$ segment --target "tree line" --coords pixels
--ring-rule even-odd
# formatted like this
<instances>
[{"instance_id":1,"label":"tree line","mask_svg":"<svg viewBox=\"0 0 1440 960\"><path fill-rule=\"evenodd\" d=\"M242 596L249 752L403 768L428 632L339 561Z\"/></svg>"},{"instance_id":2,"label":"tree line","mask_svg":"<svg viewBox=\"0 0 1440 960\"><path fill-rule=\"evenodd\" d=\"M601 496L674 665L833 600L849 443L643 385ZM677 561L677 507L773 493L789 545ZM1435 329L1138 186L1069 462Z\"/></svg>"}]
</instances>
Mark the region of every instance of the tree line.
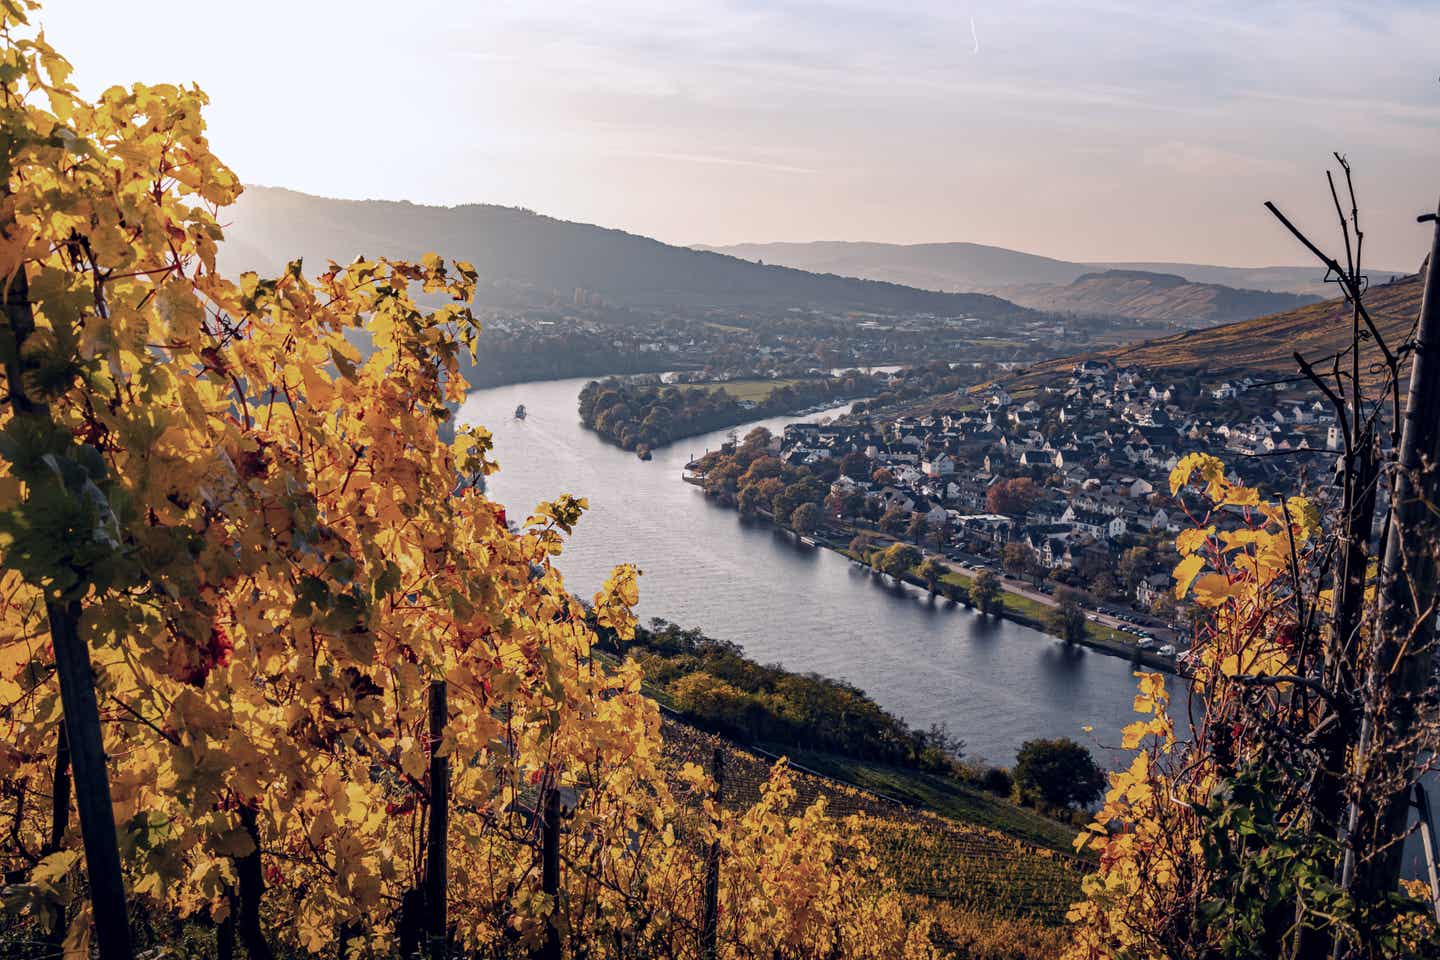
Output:
<instances>
[{"instance_id":1,"label":"tree line","mask_svg":"<svg viewBox=\"0 0 1440 960\"><path fill-rule=\"evenodd\" d=\"M852 371L841 377L825 377L777 384L764 398L753 404L743 404L722 387L649 384L613 378L587 383L578 396L579 414L583 425L626 450L662 446L681 438L721 429L751 420L793 411L808 406L860 396L874 389L875 380L868 375Z\"/></svg>"}]
</instances>

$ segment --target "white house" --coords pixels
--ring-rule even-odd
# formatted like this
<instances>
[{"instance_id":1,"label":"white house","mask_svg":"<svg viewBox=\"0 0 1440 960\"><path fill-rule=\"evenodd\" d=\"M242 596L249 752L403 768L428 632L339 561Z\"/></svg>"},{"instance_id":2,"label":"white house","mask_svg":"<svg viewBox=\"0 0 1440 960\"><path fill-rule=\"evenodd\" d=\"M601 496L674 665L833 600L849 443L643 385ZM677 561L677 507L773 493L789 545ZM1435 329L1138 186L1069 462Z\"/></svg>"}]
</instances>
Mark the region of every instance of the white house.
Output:
<instances>
[{"instance_id":1,"label":"white house","mask_svg":"<svg viewBox=\"0 0 1440 960\"><path fill-rule=\"evenodd\" d=\"M930 477L938 477L951 475L955 472L956 466L954 459L947 453L942 452L936 456L922 461L920 467L923 473Z\"/></svg>"}]
</instances>

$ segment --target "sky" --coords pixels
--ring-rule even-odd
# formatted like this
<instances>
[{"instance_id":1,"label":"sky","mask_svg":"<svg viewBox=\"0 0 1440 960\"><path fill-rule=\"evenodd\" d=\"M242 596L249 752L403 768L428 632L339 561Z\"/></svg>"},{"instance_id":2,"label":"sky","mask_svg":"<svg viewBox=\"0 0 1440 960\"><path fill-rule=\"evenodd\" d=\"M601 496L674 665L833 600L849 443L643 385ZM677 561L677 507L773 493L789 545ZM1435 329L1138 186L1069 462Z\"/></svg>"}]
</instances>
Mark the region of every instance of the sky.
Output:
<instances>
[{"instance_id":1,"label":"sky","mask_svg":"<svg viewBox=\"0 0 1440 960\"><path fill-rule=\"evenodd\" d=\"M1188 261L1243 266L1305 264L1308 258L1261 207L1272 199L1316 237L1338 237L1323 174L1336 149L1355 165L1369 262L1384 269L1415 269L1430 241L1415 215L1435 209L1440 183L1440 2L1236 0L1178 3L880 0L699 2L695 0L408 0L404 4L350 0L201 0L181 7L144 0L50 0L38 18L87 93L132 81L198 83L210 96L211 145L246 181L336 197L401 199L433 204L501 203L686 244L821 240L990 243L1066 259Z\"/></svg>"}]
</instances>

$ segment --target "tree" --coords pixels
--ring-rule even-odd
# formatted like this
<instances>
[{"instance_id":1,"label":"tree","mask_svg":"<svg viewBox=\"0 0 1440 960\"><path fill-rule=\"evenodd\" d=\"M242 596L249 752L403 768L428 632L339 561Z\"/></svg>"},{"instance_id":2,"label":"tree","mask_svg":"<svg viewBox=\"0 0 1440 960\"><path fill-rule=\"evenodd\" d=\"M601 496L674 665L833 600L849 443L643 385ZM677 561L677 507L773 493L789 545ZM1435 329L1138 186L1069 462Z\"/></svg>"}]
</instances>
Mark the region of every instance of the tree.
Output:
<instances>
[{"instance_id":1,"label":"tree","mask_svg":"<svg viewBox=\"0 0 1440 960\"><path fill-rule=\"evenodd\" d=\"M908 514L897 504L893 504L884 511L879 521L879 527L882 532L895 536L900 534L906 529Z\"/></svg>"},{"instance_id":2,"label":"tree","mask_svg":"<svg viewBox=\"0 0 1440 960\"><path fill-rule=\"evenodd\" d=\"M739 447L740 451L756 456L764 454L770 447L774 439L773 433L767 428L763 426L757 426L747 433Z\"/></svg>"},{"instance_id":3,"label":"tree","mask_svg":"<svg viewBox=\"0 0 1440 960\"><path fill-rule=\"evenodd\" d=\"M1116 573L1120 585L1128 596L1133 596L1136 586L1149 575L1154 566L1149 549L1143 546L1137 546L1125 550L1121 555L1116 565Z\"/></svg>"},{"instance_id":4,"label":"tree","mask_svg":"<svg viewBox=\"0 0 1440 960\"><path fill-rule=\"evenodd\" d=\"M949 572L946 566L934 557L926 557L915 572L926 585L929 592L935 593L939 582Z\"/></svg>"},{"instance_id":5,"label":"tree","mask_svg":"<svg viewBox=\"0 0 1440 960\"><path fill-rule=\"evenodd\" d=\"M1004 546L1002 554L1002 561L1004 570L1013 576L1022 576L1026 571L1029 565L1031 550L1025 543L1018 541L1011 541Z\"/></svg>"},{"instance_id":6,"label":"tree","mask_svg":"<svg viewBox=\"0 0 1440 960\"><path fill-rule=\"evenodd\" d=\"M987 492L987 507L991 513L1021 518L1044 495L1042 490L1030 477L1017 477L999 481L992 485Z\"/></svg>"},{"instance_id":7,"label":"tree","mask_svg":"<svg viewBox=\"0 0 1440 960\"><path fill-rule=\"evenodd\" d=\"M874 535L867 532L862 532L853 537L847 548L851 555L862 562L869 563L871 553L875 550L876 542Z\"/></svg>"},{"instance_id":8,"label":"tree","mask_svg":"<svg viewBox=\"0 0 1440 960\"><path fill-rule=\"evenodd\" d=\"M921 543L929 531L929 525L926 515L920 512L912 512L906 524L905 533L907 538L917 544Z\"/></svg>"},{"instance_id":9,"label":"tree","mask_svg":"<svg viewBox=\"0 0 1440 960\"><path fill-rule=\"evenodd\" d=\"M970 592L971 603L984 614L998 613L1003 607L1003 590L999 579L993 571L984 568L973 580Z\"/></svg>"},{"instance_id":10,"label":"tree","mask_svg":"<svg viewBox=\"0 0 1440 960\"><path fill-rule=\"evenodd\" d=\"M1177 610L1177 606L1172 594L1167 590L1157 594L1150 606L1150 613L1168 622L1173 620Z\"/></svg>"},{"instance_id":11,"label":"tree","mask_svg":"<svg viewBox=\"0 0 1440 960\"><path fill-rule=\"evenodd\" d=\"M736 499L737 508L740 513L752 516L759 513L761 509L769 506L769 499L764 497L758 484L751 484L741 489Z\"/></svg>"},{"instance_id":12,"label":"tree","mask_svg":"<svg viewBox=\"0 0 1440 960\"><path fill-rule=\"evenodd\" d=\"M934 548L938 551L944 550L945 545L950 539L953 531L949 515L947 512L945 518L939 522L931 522L929 526L929 532L934 542Z\"/></svg>"},{"instance_id":13,"label":"tree","mask_svg":"<svg viewBox=\"0 0 1440 960\"><path fill-rule=\"evenodd\" d=\"M894 484L895 480L892 471L884 467L879 467L871 474L871 479L874 484L882 486Z\"/></svg>"},{"instance_id":14,"label":"tree","mask_svg":"<svg viewBox=\"0 0 1440 960\"><path fill-rule=\"evenodd\" d=\"M1022 799L1053 809L1061 810L1087 806L1100 798L1105 785L1104 775L1087 748L1069 738L1053 739L1032 739L1021 745L1012 774Z\"/></svg>"},{"instance_id":15,"label":"tree","mask_svg":"<svg viewBox=\"0 0 1440 960\"><path fill-rule=\"evenodd\" d=\"M895 543L879 553L876 565L880 571L894 577L899 578L909 573L922 560L922 553L916 548L908 544L900 543Z\"/></svg>"},{"instance_id":16,"label":"tree","mask_svg":"<svg viewBox=\"0 0 1440 960\"><path fill-rule=\"evenodd\" d=\"M1113 599L1121 594L1120 588L1114 577L1108 572L1101 572L1091 580L1091 590L1095 596L1104 599Z\"/></svg>"},{"instance_id":17,"label":"tree","mask_svg":"<svg viewBox=\"0 0 1440 960\"><path fill-rule=\"evenodd\" d=\"M812 503L817 505L824 500L827 489L823 483L814 477L807 474L787 486L772 499L771 506L774 516L782 523L793 514L794 510L804 503Z\"/></svg>"},{"instance_id":18,"label":"tree","mask_svg":"<svg viewBox=\"0 0 1440 960\"><path fill-rule=\"evenodd\" d=\"M1087 637L1087 621L1084 609L1081 603L1081 594L1073 589L1061 587L1056 594L1056 605L1048 609L1045 616L1045 624L1047 631L1062 638L1068 643L1078 643Z\"/></svg>"},{"instance_id":19,"label":"tree","mask_svg":"<svg viewBox=\"0 0 1440 960\"><path fill-rule=\"evenodd\" d=\"M805 502L796 507L790 517L790 525L793 530L802 535L807 535L815 532L821 519L821 510L814 502Z\"/></svg>"},{"instance_id":20,"label":"tree","mask_svg":"<svg viewBox=\"0 0 1440 960\"><path fill-rule=\"evenodd\" d=\"M824 502L824 508L827 518L835 518L848 519L858 516L864 508L865 499L863 494L856 488L834 488L827 496Z\"/></svg>"},{"instance_id":21,"label":"tree","mask_svg":"<svg viewBox=\"0 0 1440 960\"><path fill-rule=\"evenodd\" d=\"M841 474L853 480L862 481L870 478L872 473L869 458L865 456L864 451L852 450L844 455L839 462L839 470Z\"/></svg>"}]
</instances>

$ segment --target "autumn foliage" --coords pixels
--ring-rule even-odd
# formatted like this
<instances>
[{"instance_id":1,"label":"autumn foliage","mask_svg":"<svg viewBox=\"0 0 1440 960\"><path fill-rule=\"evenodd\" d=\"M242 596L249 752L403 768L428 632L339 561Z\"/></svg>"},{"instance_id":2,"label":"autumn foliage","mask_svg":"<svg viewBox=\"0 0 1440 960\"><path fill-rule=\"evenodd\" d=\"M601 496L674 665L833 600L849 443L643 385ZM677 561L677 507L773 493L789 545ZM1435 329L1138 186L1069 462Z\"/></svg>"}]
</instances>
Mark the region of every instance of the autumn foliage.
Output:
<instances>
[{"instance_id":1,"label":"autumn foliage","mask_svg":"<svg viewBox=\"0 0 1440 960\"><path fill-rule=\"evenodd\" d=\"M1135 752L1127 769L1111 774L1104 802L1075 845L1099 855L1100 869L1084 881L1085 898L1070 910L1076 937L1066 956L1074 960L1191 956L1258 957L1311 955L1314 936L1339 945L1340 956L1390 957L1431 956L1440 948L1440 929L1422 913L1422 903L1397 890L1388 913L1375 913L1336 881L1341 845L1318 828L1313 796L1316 767L1312 757L1288 739L1292 730L1322 730L1324 689L1305 674L1306 622L1330 602L1329 590L1309 596L1296 589L1312 582L1309 573L1326 551L1319 511L1305 496L1274 500L1230 478L1218 458L1198 453L1185 456L1170 475L1172 494L1188 494L1202 505L1192 516L1195 524L1176 539L1175 597L1191 599L1207 611L1207 623L1192 652L1192 692L1198 703L1177 717L1171 688L1161 674L1141 673L1134 708L1139 718L1123 729L1120 747Z\"/></svg>"},{"instance_id":2,"label":"autumn foliage","mask_svg":"<svg viewBox=\"0 0 1440 960\"><path fill-rule=\"evenodd\" d=\"M8 324L3 345L20 376L6 388L45 408L0 413L0 780L6 921L45 937L58 928L81 951L88 924L80 840L56 774L60 707L45 601L79 605L79 629L92 658L127 892L139 914L212 928L240 910L241 871L261 865L259 935L288 949L355 956L390 955L400 904L421 879L432 751L451 757L450 938L485 955L525 954L552 930L591 956L695 955L705 846L717 837L726 852L722 955L807 956L816 945L837 958L927 955L926 926L907 923L902 900L854 829L817 809L793 810L782 774L754 808L734 813L679 802L676 791L703 796L712 787L701 768L665 764L656 706L640 694L637 667L601 670L589 656L596 626L630 633L638 572L622 565L587 606L569 593L552 563L587 503L562 495L512 524L476 481L498 468L486 430L452 430L450 409L465 395L458 362L479 331L467 307L476 271L429 254L418 262L361 257L345 265L292 263L280 276L223 278L215 269L226 211L242 187L205 141L201 91L172 85L112 87L90 103L68 83L69 65L26 25L26 11L7 3L0 10L0 110L7 178L0 204L0 277L33 308L33 332ZM556 790L565 796L562 887L554 898L542 891L534 814ZM449 722L438 745L426 733L427 686L448 681Z\"/></svg>"}]
</instances>

